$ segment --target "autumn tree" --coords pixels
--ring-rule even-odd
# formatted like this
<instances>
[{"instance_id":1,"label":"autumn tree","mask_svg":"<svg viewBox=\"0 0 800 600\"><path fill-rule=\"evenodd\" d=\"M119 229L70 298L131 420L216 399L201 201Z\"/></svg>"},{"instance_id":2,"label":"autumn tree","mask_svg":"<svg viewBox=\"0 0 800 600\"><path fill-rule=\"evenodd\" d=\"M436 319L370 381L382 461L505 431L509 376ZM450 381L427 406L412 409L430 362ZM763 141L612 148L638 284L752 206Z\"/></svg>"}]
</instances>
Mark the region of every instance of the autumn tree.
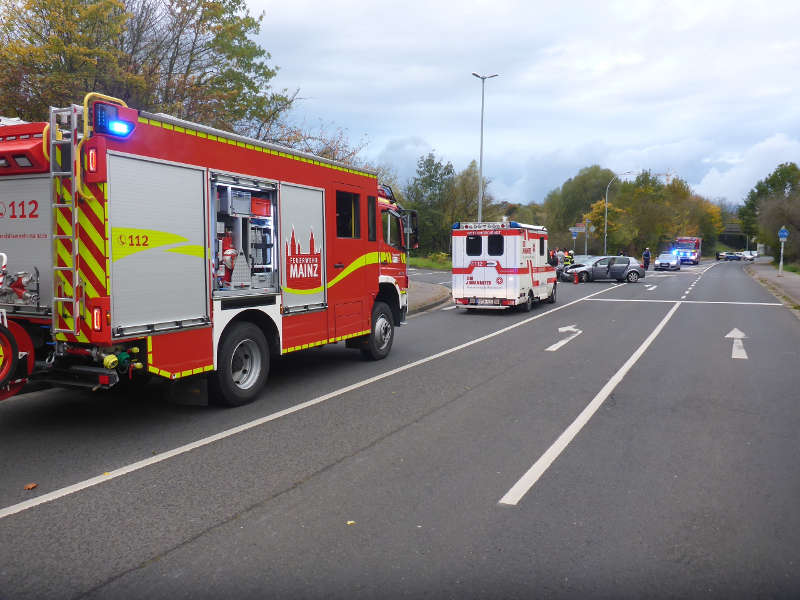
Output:
<instances>
[{"instance_id":1,"label":"autumn tree","mask_svg":"<svg viewBox=\"0 0 800 600\"><path fill-rule=\"evenodd\" d=\"M790 232L789 240L785 246L785 258L790 261L800 258L800 204L800 169L794 162L780 164L763 180L758 181L748 194L743 206L738 210L743 230L754 235L757 230L759 238L774 249L779 247L777 232L782 226L786 226Z\"/></svg>"}]
</instances>

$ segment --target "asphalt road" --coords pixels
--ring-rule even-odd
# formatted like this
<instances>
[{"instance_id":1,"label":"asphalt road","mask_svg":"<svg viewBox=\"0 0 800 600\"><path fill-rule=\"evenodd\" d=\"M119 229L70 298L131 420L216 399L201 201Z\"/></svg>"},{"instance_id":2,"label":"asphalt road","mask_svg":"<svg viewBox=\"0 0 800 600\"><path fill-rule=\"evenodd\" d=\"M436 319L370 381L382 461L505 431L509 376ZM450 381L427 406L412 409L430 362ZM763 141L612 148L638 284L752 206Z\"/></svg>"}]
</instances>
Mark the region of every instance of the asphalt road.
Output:
<instances>
[{"instance_id":1,"label":"asphalt road","mask_svg":"<svg viewBox=\"0 0 800 600\"><path fill-rule=\"evenodd\" d=\"M467 311L446 306L413 317L398 331L391 357L374 364L337 345L292 355L274 364L265 395L252 405L228 411L163 401L155 394L123 398L50 389L0 402L0 598L308 598L753 597L797 597L800 592L800 493L799 320L732 263L706 263L674 273L651 273L639 284L559 284L557 304L537 306L532 312ZM748 336L738 342L725 336L736 328ZM209 441L207 437L238 426L242 429ZM28 502L48 495L54 499L33 507Z\"/></svg>"},{"instance_id":2,"label":"asphalt road","mask_svg":"<svg viewBox=\"0 0 800 600\"><path fill-rule=\"evenodd\" d=\"M409 270L409 277L414 280L421 281L428 283L443 285L449 288L452 287L452 283L451 272L444 270L424 269L411 267Z\"/></svg>"}]
</instances>

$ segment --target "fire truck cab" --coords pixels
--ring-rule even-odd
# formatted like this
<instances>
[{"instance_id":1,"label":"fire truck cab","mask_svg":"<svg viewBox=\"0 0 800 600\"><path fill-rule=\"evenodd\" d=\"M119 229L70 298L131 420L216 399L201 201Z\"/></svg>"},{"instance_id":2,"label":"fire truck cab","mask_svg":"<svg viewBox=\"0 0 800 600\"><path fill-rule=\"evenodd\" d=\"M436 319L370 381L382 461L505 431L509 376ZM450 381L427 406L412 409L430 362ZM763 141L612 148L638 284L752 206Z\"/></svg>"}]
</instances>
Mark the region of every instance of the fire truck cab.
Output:
<instances>
[{"instance_id":1,"label":"fire truck cab","mask_svg":"<svg viewBox=\"0 0 800 600\"><path fill-rule=\"evenodd\" d=\"M372 359L387 357L408 305L407 250L416 246L416 213L400 208L388 187L378 185L376 173L165 115L135 110L120 100L92 93L81 104L51 111L49 122L18 124L0 128L0 399L16 394L28 380L103 389L151 375L173 380L207 374L210 401L235 406L254 400L266 380L272 357L341 341Z\"/></svg>"},{"instance_id":2,"label":"fire truck cab","mask_svg":"<svg viewBox=\"0 0 800 600\"><path fill-rule=\"evenodd\" d=\"M518 307L529 312L536 300L546 300L552 303L556 302L556 288L557 282L555 269L548 264L547 231L544 227L504 221L500 222L480 222L454 223L452 230L452 292L455 305L467 308L505 308Z\"/></svg>"}]
</instances>

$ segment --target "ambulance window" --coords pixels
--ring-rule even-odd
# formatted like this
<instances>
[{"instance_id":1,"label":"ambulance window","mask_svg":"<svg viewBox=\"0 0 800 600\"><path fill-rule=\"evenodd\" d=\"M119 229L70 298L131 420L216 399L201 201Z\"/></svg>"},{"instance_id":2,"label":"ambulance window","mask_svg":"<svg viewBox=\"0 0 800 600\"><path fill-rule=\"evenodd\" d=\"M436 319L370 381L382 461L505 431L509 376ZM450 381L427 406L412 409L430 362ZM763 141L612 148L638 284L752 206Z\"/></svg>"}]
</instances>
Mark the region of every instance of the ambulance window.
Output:
<instances>
[{"instance_id":1,"label":"ambulance window","mask_svg":"<svg viewBox=\"0 0 800 600\"><path fill-rule=\"evenodd\" d=\"M539 238L539 243L540 241L539 248L539 255L544 257L545 253L545 238Z\"/></svg>"},{"instance_id":2,"label":"ambulance window","mask_svg":"<svg viewBox=\"0 0 800 600\"><path fill-rule=\"evenodd\" d=\"M359 199L359 194L341 191L336 191L336 217L337 237L342 238L360 238Z\"/></svg>"},{"instance_id":3,"label":"ambulance window","mask_svg":"<svg viewBox=\"0 0 800 600\"><path fill-rule=\"evenodd\" d=\"M369 196L368 199L368 241L376 241L376 197Z\"/></svg>"},{"instance_id":4,"label":"ambulance window","mask_svg":"<svg viewBox=\"0 0 800 600\"><path fill-rule=\"evenodd\" d=\"M468 235L466 239L466 252L468 256L481 256L482 252L482 240L481 236L475 235Z\"/></svg>"},{"instance_id":5,"label":"ambulance window","mask_svg":"<svg viewBox=\"0 0 800 600\"><path fill-rule=\"evenodd\" d=\"M492 234L488 236L488 255L493 256L499 256L503 255L504 249L504 237L499 234Z\"/></svg>"}]
</instances>

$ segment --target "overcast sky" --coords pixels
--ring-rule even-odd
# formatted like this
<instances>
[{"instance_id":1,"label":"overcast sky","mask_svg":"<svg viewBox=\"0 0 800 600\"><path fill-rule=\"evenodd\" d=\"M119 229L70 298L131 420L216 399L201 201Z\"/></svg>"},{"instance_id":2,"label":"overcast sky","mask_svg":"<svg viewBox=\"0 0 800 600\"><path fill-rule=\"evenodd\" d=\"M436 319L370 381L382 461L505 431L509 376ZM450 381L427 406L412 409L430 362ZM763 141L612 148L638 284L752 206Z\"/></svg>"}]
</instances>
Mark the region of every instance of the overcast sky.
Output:
<instances>
[{"instance_id":1,"label":"overcast sky","mask_svg":"<svg viewBox=\"0 0 800 600\"><path fill-rule=\"evenodd\" d=\"M461 170L479 156L481 83L470 72L500 75L487 81L484 135L484 175L491 180L489 190L498 199L524 203L537 202L584 166L598 164L619 172L644 169L672 173L687 180L701 195L740 203L750 188L782 162L800 159L800 1L727 2L695 0L671 2L635 0L570 2L442 1L248 0L253 13L266 12L259 41L272 54L272 64L281 67L274 87L298 89L303 98L295 112L295 119L342 126L353 141L367 139L363 158L394 167L402 183L414 174L417 158L430 151Z\"/></svg>"}]
</instances>

